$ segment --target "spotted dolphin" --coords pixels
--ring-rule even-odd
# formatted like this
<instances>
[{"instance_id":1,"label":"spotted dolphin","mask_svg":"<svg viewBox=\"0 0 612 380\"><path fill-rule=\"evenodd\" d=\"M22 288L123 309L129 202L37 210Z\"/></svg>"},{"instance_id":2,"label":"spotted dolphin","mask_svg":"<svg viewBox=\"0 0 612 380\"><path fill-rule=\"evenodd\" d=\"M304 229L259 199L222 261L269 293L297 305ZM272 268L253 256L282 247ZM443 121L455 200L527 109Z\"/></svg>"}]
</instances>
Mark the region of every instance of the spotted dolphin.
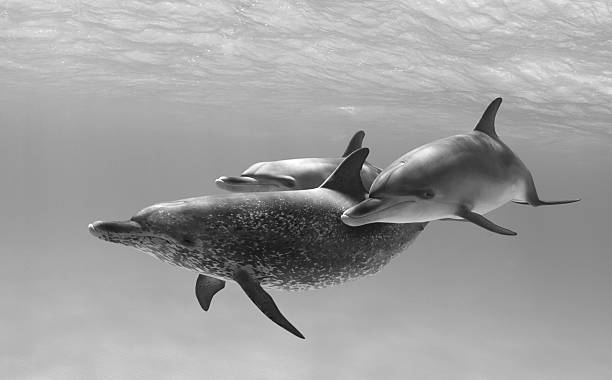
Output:
<instances>
[{"instance_id":1,"label":"spotted dolphin","mask_svg":"<svg viewBox=\"0 0 612 380\"><path fill-rule=\"evenodd\" d=\"M133 247L163 261L199 273L196 283L196 296L203 309L208 310L213 295L222 289L227 281L236 282L263 313L280 326L298 337L304 337L281 313L270 296L264 289L302 290L332 286L349 280L376 273L395 256L406 249L424 228L425 223L407 224L372 224L360 227L349 227L340 221L340 215L347 209L365 199L366 192L361 181L360 171L369 151L361 147L347 157L319 188L305 190L231 194L198 197L153 205L142 210L127 221L109 222L98 221L89 225L89 231L100 239Z\"/></svg>"},{"instance_id":2,"label":"spotted dolphin","mask_svg":"<svg viewBox=\"0 0 612 380\"><path fill-rule=\"evenodd\" d=\"M341 157L331 158L300 158L256 163L252 165L239 176L223 176L215 180L216 185L222 189L234 192L254 192L311 189L320 186L338 166L346 156L361 147L365 135L365 131L358 131L353 136ZM364 187L369 189L375 177L380 173L381 169L365 161L361 171L361 176Z\"/></svg>"},{"instance_id":3,"label":"spotted dolphin","mask_svg":"<svg viewBox=\"0 0 612 380\"><path fill-rule=\"evenodd\" d=\"M495 130L495 116L503 99L497 98L488 107L474 130L470 133L457 135L431 142L406 153L381 172L374 182L370 190L369 198L343 212L342 221L351 226L360 226L374 222L403 223L425 222L442 219L465 220L497 233L507 235L517 235L513 231L497 225L482 215L511 201L535 206L571 203L579 200L547 201L540 200L531 174L524 164L498 136Z\"/></svg>"}]
</instances>

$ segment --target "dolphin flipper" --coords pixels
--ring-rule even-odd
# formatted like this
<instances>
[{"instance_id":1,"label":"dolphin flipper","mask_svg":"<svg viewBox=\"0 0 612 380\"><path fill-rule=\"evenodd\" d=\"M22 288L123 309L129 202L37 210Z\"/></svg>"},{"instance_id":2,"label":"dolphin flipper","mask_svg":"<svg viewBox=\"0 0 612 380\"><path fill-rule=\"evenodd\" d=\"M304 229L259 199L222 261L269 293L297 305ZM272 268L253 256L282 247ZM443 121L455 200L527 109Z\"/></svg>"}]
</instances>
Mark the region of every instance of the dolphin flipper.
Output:
<instances>
[{"instance_id":1,"label":"dolphin flipper","mask_svg":"<svg viewBox=\"0 0 612 380\"><path fill-rule=\"evenodd\" d=\"M199 303L203 310L208 311L212 299L215 294L219 291L225 287L225 281L212 277L200 274L197 279L196 283L195 292Z\"/></svg>"},{"instance_id":2,"label":"dolphin flipper","mask_svg":"<svg viewBox=\"0 0 612 380\"><path fill-rule=\"evenodd\" d=\"M517 233L511 230L502 227L492 222L481 215L473 212L464 207L457 212L457 216L460 216L466 220L486 229L499 234L508 235L517 235Z\"/></svg>"},{"instance_id":3,"label":"dolphin flipper","mask_svg":"<svg viewBox=\"0 0 612 380\"><path fill-rule=\"evenodd\" d=\"M303 335L284 317L276 305L272 298L250 274L245 269L240 269L235 273L233 278L240 286L247 295L266 316L278 325L299 338L305 339Z\"/></svg>"},{"instance_id":4,"label":"dolphin flipper","mask_svg":"<svg viewBox=\"0 0 612 380\"><path fill-rule=\"evenodd\" d=\"M525 189L526 194L524 196L524 200L512 200L512 202L519 204L530 205L536 207L546 205L552 205L565 204L572 203L580 201L580 199L567 200L553 201L544 201L539 198L532 176L528 175L527 181Z\"/></svg>"},{"instance_id":5,"label":"dolphin flipper","mask_svg":"<svg viewBox=\"0 0 612 380\"><path fill-rule=\"evenodd\" d=\"M343 158L347 156L356 150L362 147L363 140L365 136L365 133L362 129L354 134L346 148L342 156Z\"/></svg>"}]
</instances>

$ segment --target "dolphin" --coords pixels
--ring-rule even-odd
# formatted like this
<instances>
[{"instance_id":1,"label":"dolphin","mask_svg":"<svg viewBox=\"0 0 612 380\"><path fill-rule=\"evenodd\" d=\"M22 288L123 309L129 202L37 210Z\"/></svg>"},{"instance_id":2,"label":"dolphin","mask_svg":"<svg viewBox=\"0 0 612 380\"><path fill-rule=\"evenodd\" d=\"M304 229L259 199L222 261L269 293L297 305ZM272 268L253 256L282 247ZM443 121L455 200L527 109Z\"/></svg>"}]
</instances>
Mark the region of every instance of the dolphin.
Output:
<instances>
[{"instance_id":1,"label":"dolphin","mask_svg":"<svg viewBox=\"0 0 612 380\"><path fill-rule=\"evenodd\" d=\"M361 147L366 132L360 130L353 135L341 158L302 158L265 162L259 162L252 165L239 176L221 176L215 182L218 187L233 192L255 192L311 189L320 186L338 166L344 158ZM364 187L369 189L375 177L380 173L381 169L365 161L361 171L361 176Z\"/></svg>"},{"instance_id":2,"label":"dolphin","mask_svg":"<svg viewBox=\"0 0 612 380\"><path fill-rule=\"evenodd\" d=\"M360 171L369 151L361 147L347 157L319 188L304 190L230 194L198 197L157 204L144 209L128 220L111 222L97 221L89 225L90 233L103 240L133 247L163 261L198 273L196 284L196 296L202 308L208 311L213 295L224 288L226 281L236 282L263 313L280 326L300 338L305 338L281 313L271 297L264 289L302 290L332 286L349 280L376 273L395 256L406 249L424 228L426 223L404 224L372 224L360 227L348 227L339 219L343 211L365 199L366 191L361 183Z\"/></svg>"},{"instance_id":3,"label":"dolphin","mask_svg":"<svg viewBox=\"0 0 612 380\"><path fill-rule=\"evenodd\" d=\"M440 139L417 148L402 156L382 171L372 184L369 198L346 210L341 217L344 223L351 226L360 226L375 222L398 223L410 223L449 219L468 221L493 232L506 235L517 235L514 231L502 227L482 216L510 201L533 206L552 205L576 202L579 200L544 201L539 198L531 173L522 162L498 136L495 130L495 116L503 99L497 98L488 107L472 132Z\"/></svg>"}]
</instances>

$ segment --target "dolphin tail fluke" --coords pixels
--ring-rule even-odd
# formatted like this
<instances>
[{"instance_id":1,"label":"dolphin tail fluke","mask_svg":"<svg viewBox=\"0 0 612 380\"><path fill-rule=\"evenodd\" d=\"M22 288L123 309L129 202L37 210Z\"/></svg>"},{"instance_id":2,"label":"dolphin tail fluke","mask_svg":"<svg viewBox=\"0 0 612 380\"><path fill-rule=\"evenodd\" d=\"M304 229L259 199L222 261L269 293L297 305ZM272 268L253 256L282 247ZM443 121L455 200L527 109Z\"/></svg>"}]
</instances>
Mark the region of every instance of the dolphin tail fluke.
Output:
<instances>
[{"instance_id":1,"label":"dolphin tail fluke","mask_svg":"<svg viewBox=\"0 0 612 380\"><path fill-rule=\"evenodd\" d=\"M215 294L219 291L225 287L225 281L212 277L200 274L197 279L195 289L196 296L199 303L203 310L208 311L212 299Z\"/></svg>"},{"instance_id":2,"label":"dolphin tail fluke","mask_svg":"<svg viewBox=\"0 0 612 380\"><path fill-rule=\"evenodd\" d=\"M514 203L528 205L535 207L549 205L555 205L573 203L580 201L580 199L565 200L553 201L546 201L539 199L535 185L532 177L529 174L525 188L525 194L522 199L513 200Z\"/></svg>"},{"instance_id":3,"label":"dolphin tail fluke","mask_svg":"<svg viewBox=\"0 0 612 380\"><path fill-rule=\"evenodd\" d=\"M306 339L282 314L271 297L251 275L246 270L240 269L234 275L234 279L240 286L247 295L266 316L278 325L301 339Z\"/></svg>"},{"instance_id":4,"label":"dolphin tail fluke","mask_svg":"<svg viewBox=\"0 0 612 380\"><path fill-rule=\"evenodd\" d=\"M362 147L363 140L365 136L365 133L362 129L354 134L346 148L342 156L343 158L347 156L356 150Z\"/></svg>"},{"instance_id":5,"label":"dolphin tail fluke","mask_svg":"<svg viewBox=\"0 0 612 380\"><path fill-rule=\"evenodd\" d=\"M483 216L479 214L475 213L471 211L466 208L461 208L456 214L468 221L488 230L500 234L513 236L518 234L513 231L500 226L487 219Z\"/></svg>"}]
</instances>

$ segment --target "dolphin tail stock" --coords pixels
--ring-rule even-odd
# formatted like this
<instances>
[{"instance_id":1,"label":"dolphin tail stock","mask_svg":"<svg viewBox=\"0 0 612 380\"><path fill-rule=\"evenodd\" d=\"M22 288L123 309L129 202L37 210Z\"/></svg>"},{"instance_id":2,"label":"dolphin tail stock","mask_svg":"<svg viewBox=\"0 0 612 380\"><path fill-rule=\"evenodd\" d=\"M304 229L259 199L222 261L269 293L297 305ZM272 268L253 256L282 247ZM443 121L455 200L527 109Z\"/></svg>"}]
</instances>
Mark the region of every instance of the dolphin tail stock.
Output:
<instances>
[{"instance_id":1,"label":"dolphin tail stock","mask_svg":"<svg viewBox=\"0 0 612 380\"><path fill-rule=\"evenodd\" d=\"M254 279L248 271L244 269L239 269L233 276L234 279L240 286L246 294L267 317L278 325L301 339L306 339L282 314L271 297L261 286L258 281Z\"/></svg>"},{"instance_id":2,"label":"dolphin tail stock","mask_svg":"<svg viewBox=\"0 0 612 380\"><path fill-rule=\"evenodd\" d=\"M499 234L513 236L518 234L513 231L500 226L494 223L483 216L479 214L475 213L471 211L465 207L461 207L458 211L456 215L461 217L468 221L488 230Z\"/></svg>"},{"instance_id":3,"label":"dolphin tail stock","mask_svg":"<svg viewBox=\"0 0 612 380\"><path fill-rule=\"evenodd\" d=\"M359 131L355 133L349 142L342 156L343 158L348 156L350 154L356 150L362 147L363 140L365 136L365 132L363 130L359 130Z\"/></svg>"},{"instance_id":4,"label":"dolphin tail stock","mask_svg":"<svg viewBox=\"0 0 612 380\"><path fill-rule=\"evenodd\" d=\"M530 205L534 207L542 206L547 205L554 205L574 203L580 201L580 199L563 200L553 201L545 201L540 199L537 193L536 189L535 184L531 175L529 175L527 181L525 189L526 194L524 195L524 199L520 199L512 200L513 203L525 205Z\"/></svg>"},{"instance_id":5,"label":"dolphin tail stock","mask_svg":"<svg viewBox=\"0 0 612 380\"><path fill-rule=\"evenodd\" d=\"M212 299L215 294L219 291L225 287L225 281L212 277L200 274L197 279L195 289L196 296L199 303L203 310L208 311Z\"/></svg>"}]
</instances>

